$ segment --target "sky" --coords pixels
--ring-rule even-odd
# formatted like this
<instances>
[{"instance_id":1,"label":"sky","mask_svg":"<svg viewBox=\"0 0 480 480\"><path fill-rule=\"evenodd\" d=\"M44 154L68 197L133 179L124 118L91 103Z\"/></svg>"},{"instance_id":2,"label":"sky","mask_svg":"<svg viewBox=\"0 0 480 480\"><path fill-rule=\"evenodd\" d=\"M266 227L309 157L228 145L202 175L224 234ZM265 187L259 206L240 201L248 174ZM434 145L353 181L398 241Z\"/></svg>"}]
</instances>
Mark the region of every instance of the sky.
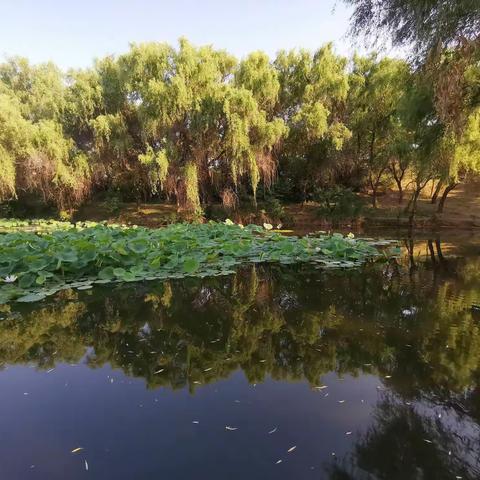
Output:
<instances>
[{"instance_id":1,"label":"sky","mask_svg":"<svg viewBox=\"0 0 480 480\"><path fill-rule=\"evenodd\" d=\"M64 69L90 66L94 58L126 52L130 42L159 41L175 44L180 36L184 36L197 45L212 44L218 48L223 48L241 58L253 50L263 50L272 56L282 48L302 47L313 50L330 40L334 42L338 53L348 55L355 51L354 41L347 36L351 10L340 0L1 0L0 31L0 56L7 57L17 55L28 57L34 64L51 60Z\"/></svg>"}]
</instances>

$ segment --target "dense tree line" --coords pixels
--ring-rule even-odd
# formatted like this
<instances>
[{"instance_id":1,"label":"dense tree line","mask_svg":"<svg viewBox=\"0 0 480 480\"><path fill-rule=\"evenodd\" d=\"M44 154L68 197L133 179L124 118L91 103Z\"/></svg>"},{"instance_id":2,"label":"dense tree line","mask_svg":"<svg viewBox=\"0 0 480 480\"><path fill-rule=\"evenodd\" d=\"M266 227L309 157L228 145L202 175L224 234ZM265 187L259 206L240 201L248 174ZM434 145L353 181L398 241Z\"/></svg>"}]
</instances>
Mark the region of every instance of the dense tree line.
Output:
<instances>
[{"instance_id":1,"label":"dense tree line","mask_svg":"<svg viewBox=\"0 0 480 480\"><path fill-rule=\"evenodd\" d=\"M125 199L170 201L197 213L203 206L218 201L231 208L247 197L255 203L258 190L298 201L317 198L318 192L334 185L371 193L373 206L377 204L377 193L382 186L397 185L401 201L406 177L412 180L413 193L409 206L413 216L419 195L429 181L437 182L441 211L447 195L459 182L480 171L480 51L476 40L468 38L461 44L448 43L427 67L374 54L347 59L336 54L331 44L312 52L304 50L280 51L273 60L258 50L239 61L225 51L206 46L197 48L182 38L177 48L161 43L133 44L126 54L98 59L91 68L62 72L52 63L32 65L24 58L11 58L0 65L0 200L35 196L63 211L73 209L94 193L116 191Z\"/></svg>"}]
</instances>

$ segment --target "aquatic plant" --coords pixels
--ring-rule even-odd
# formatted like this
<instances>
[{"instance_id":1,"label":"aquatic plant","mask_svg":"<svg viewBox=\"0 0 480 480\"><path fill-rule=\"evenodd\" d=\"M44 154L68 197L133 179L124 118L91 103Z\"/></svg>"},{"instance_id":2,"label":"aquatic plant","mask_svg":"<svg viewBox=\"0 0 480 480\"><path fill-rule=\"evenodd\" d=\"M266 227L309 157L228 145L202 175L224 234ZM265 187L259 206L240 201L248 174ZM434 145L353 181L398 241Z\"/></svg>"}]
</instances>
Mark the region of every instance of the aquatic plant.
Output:
<instances>
[{"instance_id":1,"label":"aquatic plant","mask_svg":"<svg viewBox=\"0 0 480 480\"><path fill-rule=\"evenodd\" d=\"M285 236L254 225L242 226L228 222L201 224L176 224L160 229L98 225L94 227L62 229L47 233L39 234L32 232L12 232L0 236L0 276L3 280L0 289L0 302L5 303L14 300L25 302L37 301L65 288L90 289L94 283L127 282L196 276L201 277L232 274L236 266L243 263L278 262L284 264L299 262L314 262L327 267L351 267L379 254L372 241L358 240L338 234L310 237Z\"/></svg>"},{"instance_id":2,"label":"aquatic plant","mask_svg":"<svg viewBox=\"0 0 480 480\"><path fill-rule=\"evenodd\" d=\"M92 221L74 222L51 219L31 219L25 220L14 218L7 218L5 219L0 219L0 233L8 233L17 231L44 232L49 232L57 230L64 230L76 228L77 229L88 228L104 224ZM119 227L117 224L111 224L112 226Z\"/></svg>"}]
</instances>

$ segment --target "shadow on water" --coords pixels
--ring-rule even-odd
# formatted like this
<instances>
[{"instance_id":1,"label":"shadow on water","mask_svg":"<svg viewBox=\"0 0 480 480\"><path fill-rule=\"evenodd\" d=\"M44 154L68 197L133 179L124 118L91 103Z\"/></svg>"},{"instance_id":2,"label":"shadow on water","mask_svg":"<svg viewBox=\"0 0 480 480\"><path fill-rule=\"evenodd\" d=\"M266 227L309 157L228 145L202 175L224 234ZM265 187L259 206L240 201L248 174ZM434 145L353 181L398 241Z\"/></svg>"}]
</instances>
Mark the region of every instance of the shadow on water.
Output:
<instances>
[{"instance_id":1,"label":"shadow on water","mask_svg":"<svg viewBox=\"0 0 480 480\"><path fill-rule=\"evenodd\" d=\"M424 240L405 239L402 257L352 270L325 271L308 266L248 266L229 278L196 279L64 293L37 306L3 307L0 329L0 388L10 388L0 405L11 419L5 421L5 434L11 434L12 459L0 452L3 473L11 478L66 478L83 478L84 469L69 450L74 448L75 428L67 432L62 425L71 421L64 410L79 408L91 422L102 422L101 434L95 424L77 426L84 445L91 444L89 476L93 478L151 478L153 474L171 478L225 478L316 478L341 479L415 479L480 478L480 259L477 246L462 247L432 238ZM59 406L49 423L51 445L38 433L20 434L46 413L38 408L21 406L16 396L30 384L38 385L44 404ZM151 410L148 417L132 417L133 406L161 403L167 416L158 441L168 454L160 459L150 455L150 443L161 432L148 430L159 414ZM181 422L192 424L192 415L202 415L202 423L218 423L218 435L206 431L203 438L182 429ZM117 388L114 398L95 381L100 372ZM137 437L142 451L127 453L125 449ZM80 389L67 396L68 385L77 379ZM41 390L56 367L58 380L50 380L48 391ZM118 433L118 422L131 425L129 432ZM237 422L230 433L224 431L229 417ZM137 455L129 470L125 465L127 455ZM175 437L177 443L163 445L166 436ZM244 413L238 413L236 402L246 404ZM22 452L39 448L38 457ZM59 455L57 463L41 455ZM278 423L284 428L268 434ZM102 429L116 431L112 438ZM132 398L132 405L121 403Z\"/></svg>"}]
</instances>

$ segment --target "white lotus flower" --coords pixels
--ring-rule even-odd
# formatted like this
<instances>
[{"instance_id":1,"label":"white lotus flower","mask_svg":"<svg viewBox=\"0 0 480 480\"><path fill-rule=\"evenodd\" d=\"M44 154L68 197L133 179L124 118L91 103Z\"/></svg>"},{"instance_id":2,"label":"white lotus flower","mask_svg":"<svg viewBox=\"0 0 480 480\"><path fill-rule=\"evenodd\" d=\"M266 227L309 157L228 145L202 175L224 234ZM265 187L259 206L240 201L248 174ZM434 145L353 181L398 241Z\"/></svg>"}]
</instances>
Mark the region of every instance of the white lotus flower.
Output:
<instances>
[{"instance_id":1,"label":"white lotus flower","mask_svg":"<svg viewBox=\"0 0 480 480\"><path fill-rule=\"evenodd\" d=\"M347 236L347 238L352 239L356 236L354 234L350 232Z\"/></svg>"},{"instance_id":2,"label":"white lotus flower","mask_svg":"<svg viewBox=\"0 0 480 480\"><path fill-rule=\"evenodd\" d=\"M15 275L9 275L5 277L4 280L5 283L12 283L16 281L18 277Z\"/></svg>"},{"instance_id":3,"label":"white lotus flower","mask_svg":"<svg viewBox=\"0 0 480 480\"><path fill-rule=\"evenodd\" d=\"M268 223L264 223L263 226L266 230L270 230L274 227L272 225Z\"/></svg>"}]
</instances>

